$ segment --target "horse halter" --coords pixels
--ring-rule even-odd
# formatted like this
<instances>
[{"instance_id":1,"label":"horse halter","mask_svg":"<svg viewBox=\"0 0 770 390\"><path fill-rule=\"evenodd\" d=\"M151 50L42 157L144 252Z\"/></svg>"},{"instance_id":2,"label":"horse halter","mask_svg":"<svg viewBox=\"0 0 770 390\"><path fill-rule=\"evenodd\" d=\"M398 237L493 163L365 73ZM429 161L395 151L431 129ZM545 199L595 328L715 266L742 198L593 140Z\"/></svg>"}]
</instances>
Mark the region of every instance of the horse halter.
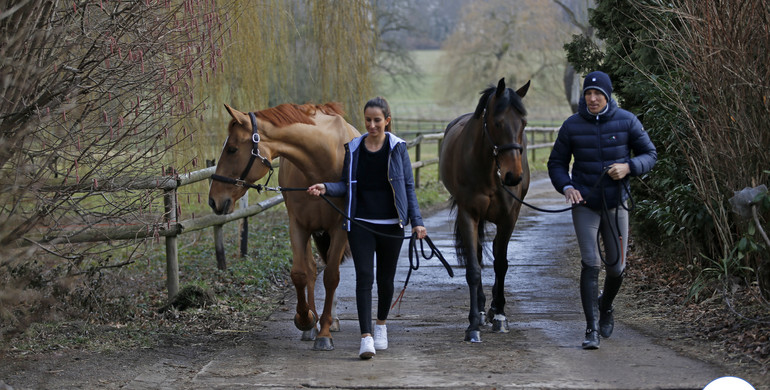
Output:
<instances>
[{"instance_id":1,"label":"horse halter","mask_svg":"<svg viewBox=\"0 0 770 390\"><path fill-rule=\"evenodd\" d=\"M498 146L492 139L489 133L487 122L487 112L486 108L484 114L482 118L483 122L483 130L486 137L491 144L493 148L493 155L497 169L496 173L497 173L498 178L503 179L502 176L500 163L498 158L499 154L509 150L517 149L521 153L523 152L523 148L520 144L515 142Z\"/></svg>"},{"instance_id":2,"label":"horse halter","mask_svg":"<svg viewBox=\"0 0 770 390\"><path fill-rule=\"evenodd\" d=\"M499 154L509 150L515 149L522 153L523 147L518 143L514 142L514 143L505 144L499 147L492 139L489 133L487 122L487 111L485 108L485 112L483 118L483 129L486 136L488 140L492 145L493 149L493 155L496 161ZM499 168L499 161L498 163L498 170Z\"/></svg>"},{"instance_id":3,"label":"horse halter","mask_svg":"<svg viewBox=\"0 0 770 390\"><path fill-rule=\"evenodd\" d=\"M245 179L254 163L257 158L269 169L269 174L266 183L269 182L274 170L270 161L265 157L261 155L258 146L260 139L257 126L256 116L253 112L249 112L249 114L252 126L252 148L250 158L244 170L238 179L231 178L215 174L210 175L212 180L213 180L236 185L234 186L241 187L253 188L260 192L263 188L263 186L259 184L255 185L245 182Z\"/></svg>"}]
</instances>

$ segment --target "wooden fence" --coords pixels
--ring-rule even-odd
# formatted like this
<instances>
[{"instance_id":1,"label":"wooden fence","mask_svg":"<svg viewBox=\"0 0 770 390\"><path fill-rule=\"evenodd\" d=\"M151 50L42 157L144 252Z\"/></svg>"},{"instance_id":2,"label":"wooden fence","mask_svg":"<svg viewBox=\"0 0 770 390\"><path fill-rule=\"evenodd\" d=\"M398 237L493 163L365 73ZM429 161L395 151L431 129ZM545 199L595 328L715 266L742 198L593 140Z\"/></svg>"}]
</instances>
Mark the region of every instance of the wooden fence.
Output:
<instances>
[{"instance_id":1,"label":"wooden fence","mask_svg":"<svg viewBox=\"0 0 770 390\"><path fill-rule=\"evenodd\" d=\"M179 277L177 237L183 234L211 227L214 231L218 267L224 269L226 265L224 255L222 226L233 221L247 219L283 202L283 198L280 194L251 206L241 203L241 207L230 214L224 215L211 214L179 221L177 214L177 189L210 178L217 167L214 166L181 175L172 175L160 177L150 177L138 180L125 179L101 180L100 191L155 190L164 191L164 219L162 224L140 224L128 226L93 227L71 235L61 234L57 237L36 241L41 244L61 242L78 243L165 237L166 257L167 289L170 300L179 292ZM409 147L415 147L415 157L411 167L415 170L415 186L419 187L419 170L426 166L438 163L438 157L425 160L421 158L423 144L428 143L440 143L443 138L443 131L430 133L424 132L407 142ZM551 148L557 128L528 128L528 149L533 156L537 149ZM544 134L543 142L537 144L535 134ZM84 192L93 189L87 184L82 184ZM50 187L45 190L56 191L57 187ZM246 235L242 234L242 240L246 240Z\"/></svg>"},{"instance_id":2,"label":"wooden fence","mask_svg":"<svg viewBox=\"0 0 770 390\"><path fill-rule=\"evenodd\" d=\"M408 138L411 136L415 137L406 143L409 148L414 147L414 162L411 164L414 170L415 186L420 188L420 176L419 172L420 168L429 165L438 163L439 157L425 160L422 159L422 145L425 143L438 143L438 149L440 150L443 137L443 129L430 129L432 130L412 131L402 131L397 134L402 138ZM534 162L537 157L537 150L542 149L550 149L558 132L559 127L528 127L524 129L528 139L528 143L527 147L529 160ZM427 121L431 123L434 121Z\"/></svg>"}]
</instances>

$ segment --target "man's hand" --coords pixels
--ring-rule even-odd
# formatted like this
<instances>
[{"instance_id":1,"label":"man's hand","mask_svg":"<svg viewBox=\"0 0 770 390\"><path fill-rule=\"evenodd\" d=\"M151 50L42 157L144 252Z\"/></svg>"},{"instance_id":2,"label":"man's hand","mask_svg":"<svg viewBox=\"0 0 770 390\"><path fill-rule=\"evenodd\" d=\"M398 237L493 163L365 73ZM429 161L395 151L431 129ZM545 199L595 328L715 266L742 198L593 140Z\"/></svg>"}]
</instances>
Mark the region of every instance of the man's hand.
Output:
<instances>
[{"instance_id":1,"label":"man's hand","mask_svg":"<svg viewBox=\"0 0 770 390\"><path fill-rule=\"evenodd\" d=\"M616 163L611 165L607 172L608 175L614 180L620 180L627 176L630 172L630 168L628 163Z\"/></svg>"},{"instance_id":2,"label":"man's hand","mask_svg":"<svg viewBox=\"0 0 770 390\"><path fill-rule=\"evenodd\" d=\"M568 204L579 204L584 202L584 201L581 194L577 189L573 188L569 188L564 191L564 193L565 197Z\"/></svg>"}]
</instances>

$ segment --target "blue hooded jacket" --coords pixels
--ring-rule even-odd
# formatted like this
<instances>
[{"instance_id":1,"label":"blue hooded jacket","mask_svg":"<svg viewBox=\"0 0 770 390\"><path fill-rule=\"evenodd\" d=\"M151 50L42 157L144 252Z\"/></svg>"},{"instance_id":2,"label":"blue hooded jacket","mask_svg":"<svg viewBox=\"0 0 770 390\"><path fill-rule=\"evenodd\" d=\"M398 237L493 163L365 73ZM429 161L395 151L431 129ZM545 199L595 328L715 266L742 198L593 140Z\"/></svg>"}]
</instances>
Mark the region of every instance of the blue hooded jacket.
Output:
<instances>
[{"instance_id":1,"label":"blue hooded jacket","mask_svg":"<svg viewBox=\"0 0 770 390\"><path fill-rule=\"evenodd\" d=\"M414 188L414 182L411 164L407 149L406 142L393 134L387 133L390 149L388 156L388 180L393 190L396 209L398 213L399 224L402 228L408 224L414 226L424 226L420 212ZM354 219L356 207L357 175L358 159L363 141L369 134L365 134L359 137L355 138L345 145L346 150L341 180L337 182L330 182L324 183L327 195L337 197L346 196L346 206L345 211L348 218ZM350 232L350 222L346 219L343 224L346 230Z\"/></svg>"},{"instance_id":2,"label":"blue hooded jacket","mask_svg":"<svg viewBox=\"0 0 770 390\"><path fill-rule=\"evenodd\" d=\"M619 107L614 99L608 96L608 106L602 113L594 115L588 111L585 98L581 96L578 112L567 119L561 127L547 163L550 179L556 190L563 194L566 187L571 185L580 192L588 207L594 209L600 209L604 206L614 208L630 196L627 192L629 176L639 176L649 172L657 161L656 149L637 117L633 114ZM621 185L603 172L613 163L629 163L630 174L621 180ZM574 156L574 161L570 176L569 165ZM609 90L611 94L611 84Z\"/></svg>"}]
</instances>

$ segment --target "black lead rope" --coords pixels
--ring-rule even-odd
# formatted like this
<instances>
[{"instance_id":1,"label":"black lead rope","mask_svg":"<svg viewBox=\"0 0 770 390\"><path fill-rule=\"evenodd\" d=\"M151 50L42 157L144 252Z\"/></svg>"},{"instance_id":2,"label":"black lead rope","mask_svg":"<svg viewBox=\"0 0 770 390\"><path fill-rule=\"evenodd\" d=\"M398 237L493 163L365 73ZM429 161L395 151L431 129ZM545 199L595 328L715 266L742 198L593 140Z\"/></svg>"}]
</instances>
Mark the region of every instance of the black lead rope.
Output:
<instances>
[{"instance_id":1,"label":"black lead rope","mask_svg":"<svg viewBox=\"0 0 770 390\"><path fill-rule=\"evenodd\" d=\"M611 265L604 257L600 249L599 254L601 261L608 267L614 266L624 258L623 243L623 238L620 230L618 213L616 209L615 216L615 229L617 233L619 241L612 241L617 246L618 257ZM619 208L621 207L630 213L634 206L633 200L627 183L620 181L618 184ZM504 190L517 201L535 210L548 213L559 213L571 210L575 208L583 205L583 203L579 204L574 204L569 207L554 210L550 209L543 209L535 206L524 201L518 197L502 183L501 183ZM610 221L609 214L609 207L607 206L603 188L601 188L602 198L602 214L608 222ZM629 196L630 207L626 207L621 200L623 189ZM609 168L605 168L593 188L599 187L603 176L607 174ZM600 243L601 231L597 231L597 235L596 239L598 247L601 248Z\"/></svg>"},{"instance_id":2,"label":"black lead rope","mask_svg":"<svg viewBox=\"0 0 770 390\"><path fill-rule=\"evenodd\" d=\"M235 179L228 177L215 174L211 175L212 180L234 185L236 186L249 188L256 189L260 194L264 188L264 186L260 184L251 184L241 179Z\"/></svg>"},{"instance_id":3,"label":"black lead rope","mask_svg":"<svg viewBox=\"0 0 770 390\"><path fill-rule=\"evenodd\" d=\"M616 209L615 214L615 229L618 236L618 242L613 241L614 244L618 245L617 250L618 256L612 264L607 261L602 254L601 250L599 250L600 260L608 267L613 267L620 261L625 258L622 233L620 229L618 211L617 209L621 207L629 213L634 209L634 203L630 192L630 188L626 185L624 186L622 182L618 182L619 204ZM603 207L602 212L608 221L610 220L609 215L610 210L606 203L604 193L602 190L602 201ZM630 206L628 207L619 199L622 198L622 192L624 189L629 196L629 200ZM597 232L597 247L599 247L600 239L600 232Z\"/></svg>"},{"instance_id":4,"label":"black lead rope","mask_svg":"<svg viewBox=\"0 0 770 390\"><path fill-rule=\"evenodd\" d=\"M421 254L425 260L430 260L435 255L443 265L451 278L455 276L451 267L438 249L427 235L424 240L428 244L431 249L431 254L426 256L424 247L423 240L420 240L420 254L418 251L416 241L416 233L413 233L410 238L409 251L409 269L401 292L391 306L391 310L398 304L400 313L400 305L410 278L412 271L418 270L420 266L420 260L419 255Z\"/></svg>"},{"instance_id":5,"label":"black lead rope","mask_svg":"<svg viewBox=\"0 0 770 390\"><path fill-rule=\"evenodd\" d=\"M559 213L571 210L577 207L583 204L574 204L571 206L565 208L552 210L553 209L546 209L540 208L524 201L518 197L503 184L502 186L505 191L512 197L517 201L528 207L541 212L552 213Z\"/></svg>"},{"instance_id":6,"label":"black lead rope","mask_svg":"<svg viewBox=\"0 0 770 390\"><path fill-rule=\"evenodd\" d=\"M508 189L506 185L501 180L501 184L504 190L512 197L517 201L528 207L533 209L537 211L549 213L559 213L569 211L584 204L584 202L579 204L574 204L568 207L560 209L546 209L540 208L528 203L521 199ZM594 185L593 188L597 188L600 184L603 177L608 172L609 168L605 168L599 178Z\"/></svg>"},{"instance_id":7,"label":"black lead rope","mask_svg":"<svg viewBox=\"0 0 770 390\"><path fill-rule=\"evenodd\" d=\"M426 260L431 260L434 256L440 261L447 271L450 277L454 277L454 273L450 265L446 260L443 255L427 234L424 239L420 240L420 250L417 249L417 238L415 232L410 236L398 236L381 233L374 230L356 220L350 218L324 195L319 196L347 220L368 231L373 234L391 238L402 239L410 238L409 247L409 269L402 290L397 298L391 306L391 311L398 302L400 311L400 304L410 279L412 271L419 270L420 255ZM262 187L267 190L282 192L291 191L306 191L308 188L294 187ZM427 243L431 251L427 256L423 243Z\"/></svg>"}]
</instances>

